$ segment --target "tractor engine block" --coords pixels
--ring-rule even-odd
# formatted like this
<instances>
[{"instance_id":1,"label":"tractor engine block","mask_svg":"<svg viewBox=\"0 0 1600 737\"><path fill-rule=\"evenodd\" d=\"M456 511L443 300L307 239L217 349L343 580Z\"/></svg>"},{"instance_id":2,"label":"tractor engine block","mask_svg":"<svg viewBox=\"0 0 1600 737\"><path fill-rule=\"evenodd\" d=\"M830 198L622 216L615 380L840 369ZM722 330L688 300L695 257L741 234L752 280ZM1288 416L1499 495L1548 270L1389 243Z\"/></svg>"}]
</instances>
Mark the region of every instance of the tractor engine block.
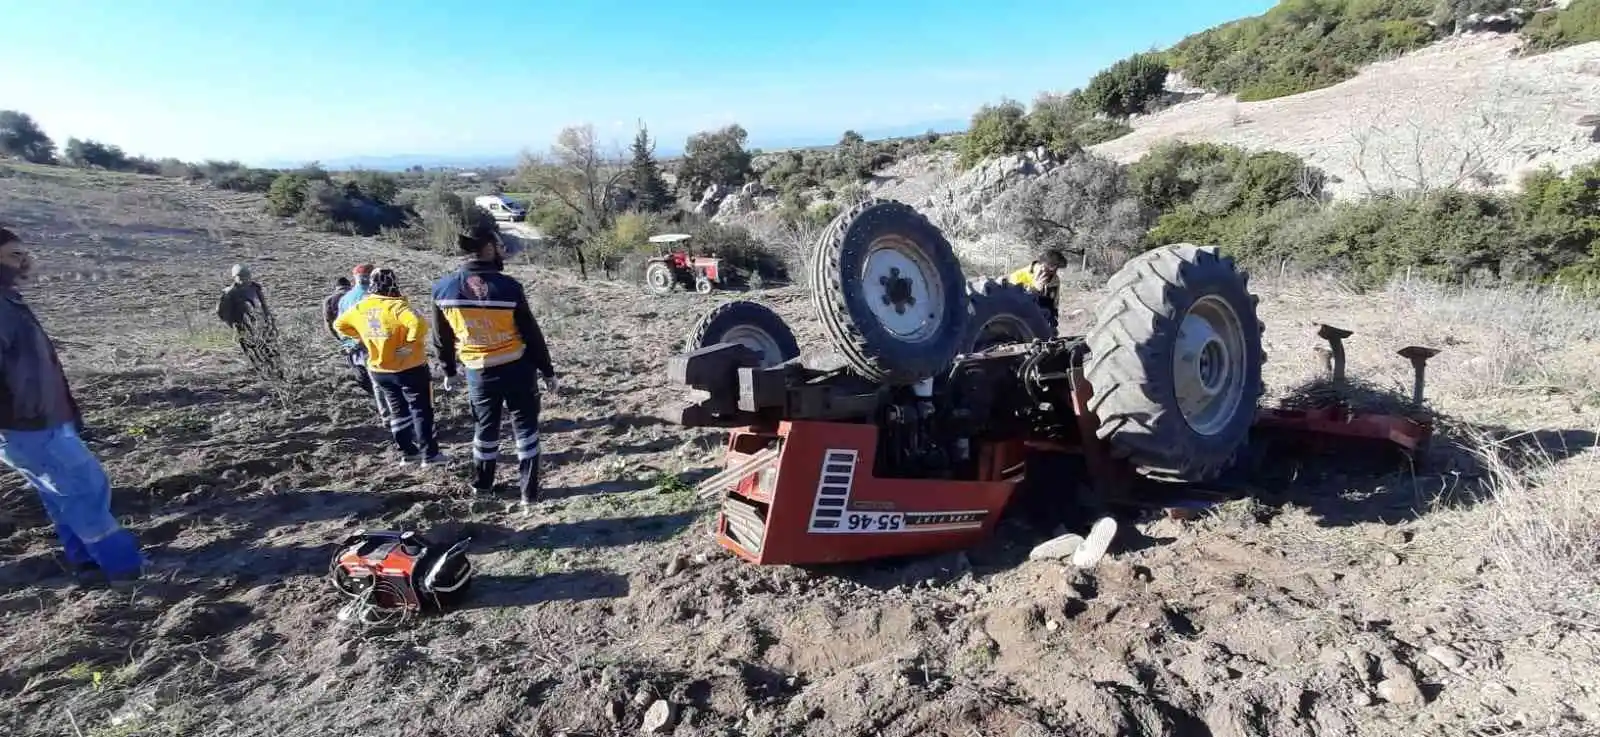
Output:
<instances>
[{"instance_id":1,"label":"tractor engine block","mask_svg":"<svg viewBox=\"0 0 1600 737\"><path fill-rule=\"evenodd\" d=\"M947 373L935 380L931 397L919 397L913 388L900 388L888 395L877 419L883 429L879 439L880 470L899 478L971 479L977 472L974 444L1024 440L1031 437L1076 438L1078 431L1072 399L1072 370L1081 364L1087 351L1080 338L1072 337L1004 345L981 352L958 356Z\"/></svg>"}]
</instances>

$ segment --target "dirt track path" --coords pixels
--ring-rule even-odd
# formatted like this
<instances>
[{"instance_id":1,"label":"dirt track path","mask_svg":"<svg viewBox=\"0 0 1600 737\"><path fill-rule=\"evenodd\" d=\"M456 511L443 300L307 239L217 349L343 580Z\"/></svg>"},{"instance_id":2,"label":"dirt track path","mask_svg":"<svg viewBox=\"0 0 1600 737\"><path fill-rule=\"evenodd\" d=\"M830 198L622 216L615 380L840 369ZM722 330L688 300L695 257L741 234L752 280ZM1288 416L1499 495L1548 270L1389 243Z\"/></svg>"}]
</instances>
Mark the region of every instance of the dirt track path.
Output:
<instances>
[{"instance_id":1,"label":"dirt track path","mask_svg":"<svg viewBox=\"0 0 1600 737\"><path fill-rule=\"evenodd\" d=\"M1291 735L1446 733L1493 713L1549 709L1554 692L1525 686L1486 705L1485 684L1515 665L1533 682L1560 665L1481 638L1441 603L1475 582L1482 560L1459 556L1447 525L1416 515L1432 480L1346 477L1278 495L1301 505L1281 511L1241 503L1201 523L1162 521L1145 527L1148 543L1086 574L1023 558L1040 533L1018 527L978 550L927 559L810 571L740 565L704 538L706 515L671 477L696 478L716 465L719 434L663 425L650 416L670 396L660 367L708 301L691 295L651 299L630 285L581 283L569 274L520 268L565 380L560 395L547 400L543 434L550 499L525 518L500 503L464 500L461 469L429 475L395 469L371 411L337 366L331 339L317 333L315 313L324 288L357 259L397 264L411 293L448 267L443 259L366 241L297 232L254 213L245 199L155 180L12 177L0 180L0 212L45 241L43 278L30 295L57 336L118 492L116 510L174 575L129 592L74 585L52 559L53 538L29 490L9 475L0 487L0 726L24 733L294 735L356 734L453 735L634 734L655 700L672 703L676 734ZM333 621L339 602L323 577L334 540L356 526L442 528L472 533L482 577L467 608L390 634L366 634ZM232 261L248 259L296 336L301 385L277 391L250 376L209 313ZM1285 289L1263 297L1278 384L1306 370L1308 319L1336 306L1336 296ZM788 288L758 295L795 323L805 345L819 339L802 292ZM463 397L440 395L445 446L461 458L471 433ZM1352 313L1350 326L1382 343L1399 341L1394 310ZM1462 650L1472 663L1457 674L1421 654L1441 642ZM1382 347L1355 360L1403 378ZM1560 398L1516 402L1529 412L1557 413ZM1446 388L1475 375L1446 367L1436 380ZM1580 402L1569 425L1597 416Z\"/></svg>"}]
</instances>

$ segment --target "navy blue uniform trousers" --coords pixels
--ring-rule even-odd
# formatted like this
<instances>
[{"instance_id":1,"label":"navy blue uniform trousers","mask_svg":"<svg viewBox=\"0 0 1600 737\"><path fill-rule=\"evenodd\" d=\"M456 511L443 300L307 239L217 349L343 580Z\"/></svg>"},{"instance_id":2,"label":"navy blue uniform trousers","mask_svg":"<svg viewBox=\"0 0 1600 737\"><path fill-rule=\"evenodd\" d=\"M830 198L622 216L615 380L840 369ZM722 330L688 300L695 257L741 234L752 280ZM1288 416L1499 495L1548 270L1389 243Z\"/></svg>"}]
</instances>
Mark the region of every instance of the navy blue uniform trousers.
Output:
<instances>
[{"instance_id":1,"label":"navy blue uniform trousers","mask_svg":"<svg viewBox=\"0 0 1600 737\"><path fill-rule=\"evenodd\" d=\"M518 484L521 501L530 503L537 501L539 493L539 434L538 427L541 404L536 372L525 358L509 364L482 369L465 369L468 393L475 424L473 448L473 488L480 493L487 493L493 489L499 457L500 428L504 411L510 413L518 471Z\"/></svg>"}]
</instances>

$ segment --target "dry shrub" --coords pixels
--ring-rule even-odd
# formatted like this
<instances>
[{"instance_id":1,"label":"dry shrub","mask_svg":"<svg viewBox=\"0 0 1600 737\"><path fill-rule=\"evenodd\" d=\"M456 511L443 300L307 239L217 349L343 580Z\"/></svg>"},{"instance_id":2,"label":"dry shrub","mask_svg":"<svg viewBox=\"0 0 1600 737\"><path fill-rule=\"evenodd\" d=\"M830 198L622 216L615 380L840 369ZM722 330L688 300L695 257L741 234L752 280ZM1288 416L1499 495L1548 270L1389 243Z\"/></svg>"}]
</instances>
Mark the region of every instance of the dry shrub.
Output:
<instances>
[{"instance_id":1,"label":"dry shrub","mask_svg":"<svg viewBox=\"0 0 1600 737\"><path fill-rule=\"evenodd\" d=\"M1593 498L1595 489L1600 487L1600 448L1565 449L1576 454L1560 463L1547 448L1520 443L1517 437L1495 437L1478 432L1471 448L1483 471L1482 505L1461 531L1478 544L1500 574L1488 597L1475 597L1468 604L1490 619L1524 631L1541 629L1551 624L1600 636L1600 537L1600 510Z\"/></svg>"},{"instance_id":2,"label":"dry shrub","mask_svg":"<svg viewBox=\"0 0 1600 737\"><path fill-rule=\"evenodd\" d=\"M1600 302L1560 287L1504 286L1491 287L1449 286L1417 280L1392 282L1384 294L1396 304L1395 317L1451 343L1455 337L1469 343L1475 356L1464 365L1469 380L1459 390L1467 397L1489 396L1510 390L1545 389L1591 392L1597 387L1592 376L1592 353L1583 348L1600 336Z\"/></svg>"}]
</instances>

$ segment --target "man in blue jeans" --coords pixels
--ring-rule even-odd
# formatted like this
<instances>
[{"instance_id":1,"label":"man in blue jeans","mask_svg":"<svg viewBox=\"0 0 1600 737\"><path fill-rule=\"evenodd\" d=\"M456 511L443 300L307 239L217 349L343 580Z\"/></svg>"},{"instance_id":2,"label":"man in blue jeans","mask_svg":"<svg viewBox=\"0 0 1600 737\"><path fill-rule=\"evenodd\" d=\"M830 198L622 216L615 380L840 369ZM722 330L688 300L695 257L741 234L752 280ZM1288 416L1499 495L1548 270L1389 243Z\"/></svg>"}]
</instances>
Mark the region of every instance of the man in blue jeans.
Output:
<instances>
[{"instance_id":1,"label":"man in blue jeans","mask_svg":"<svg viewBox=\"0 0 1600 737\"><path fill-rule=\"evenodd\" d=\"M81 415L51 341L18 290L32 268L31 256L17 235L0 227L0 375L0 461L20 474L37 492L62 544L67 562L78 570L96 568L112 579L138 578L145 563L136 540L110 513L111 486L104 469L80 437Z\"/></svg>"},{"instance_id":2,"label":"man in blue jeans","mask_svg":"<svg viewBox=\"0 0 1600 737\"><path fill-rule=\"evenodd\" d=\"M524 511L539 498L539 417L541 406L538 382L542 378L545 390L554 392L558 384L545 340L533 316L521 283L503 272L506 249L494 230L481 226L457 239L465 262L460 269L439 279L432 288L435 354L442 366L447 390L460 365L465 367L470 403L475 421L472 486L476 494L489 494L493 490L499 451L499 434L503 410L509 410L515 441L520 502Z\"/></svg>"}]
</instances>

